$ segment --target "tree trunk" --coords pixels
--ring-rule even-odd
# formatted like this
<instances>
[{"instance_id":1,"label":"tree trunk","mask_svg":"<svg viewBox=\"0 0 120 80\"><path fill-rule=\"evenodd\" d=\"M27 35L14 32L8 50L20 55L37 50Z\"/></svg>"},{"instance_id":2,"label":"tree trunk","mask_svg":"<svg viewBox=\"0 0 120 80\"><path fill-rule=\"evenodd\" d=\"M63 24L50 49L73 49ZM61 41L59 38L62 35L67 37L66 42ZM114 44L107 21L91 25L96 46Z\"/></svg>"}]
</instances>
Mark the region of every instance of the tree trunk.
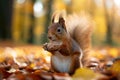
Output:
<instances>
[{"instance_id":1,"label":"tree trunk","mask_svg":"<svg viewBox=\"0 0 120 80\"><path fill-rule=\"evenodd\" d=\"M29 36L28 43L33 43L34 41L34 32L33 32L35 24L35 21L34 12L32 8L32 12L30 17L31 19L31 23L29 31ZM36 0L32 0L33 4L32 5L33 7Z\"/></svg>"},{"instance_id":2,"label":"tree trunk","mask_svg":"<svg viewBox=\"0 0 120 80\"><path fill-rule=\"evenodd\" d=\"M104 12L105 12L106 25L107 25L106 42L107 42L107 44L109 44L109 45L113 45L113 40L112 40L112 28L114 26L114 11L115 11L115 8L114 8L115 6L113 0L111 0L111 3L112 3L112 13L111 13L111 16L110 15L107 10L109 10L107 9L106 0L103 0L104 9L105 11ZM111 17L111 18L110 18Z\"/></svg>"},{"instance_id":3,"label":"tree trunk","mask_svg":"<svg viewBox=\"0 0 120 80\"><path fill-rule=\"evenodd\" d=\"M12 17L13 4L13 0L0 0L0 38L3 39L11 39L11 23L12 19L11 21Z\"/></svg>"}]
</instances>

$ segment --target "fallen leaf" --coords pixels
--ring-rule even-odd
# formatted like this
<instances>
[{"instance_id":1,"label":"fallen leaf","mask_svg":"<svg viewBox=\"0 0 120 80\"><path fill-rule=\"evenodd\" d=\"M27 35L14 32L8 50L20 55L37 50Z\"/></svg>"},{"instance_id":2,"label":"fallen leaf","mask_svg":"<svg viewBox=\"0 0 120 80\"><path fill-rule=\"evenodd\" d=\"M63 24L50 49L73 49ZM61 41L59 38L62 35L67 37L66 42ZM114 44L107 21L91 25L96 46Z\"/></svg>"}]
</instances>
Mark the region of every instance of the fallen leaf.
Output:
<instances>
[{"instance_id":1,"label":"fallen leaf","mask_svg":"<svg viewBox=\"0 0 120 80\"><path fill-rule=\"evenodd\" d=\"M106 77L101 74L94 72L94 71L87 68L79 68L79 70L78 68L73 76L72 75L73 80L100 80L100 78Z\"/></svg>"}]
</instances>

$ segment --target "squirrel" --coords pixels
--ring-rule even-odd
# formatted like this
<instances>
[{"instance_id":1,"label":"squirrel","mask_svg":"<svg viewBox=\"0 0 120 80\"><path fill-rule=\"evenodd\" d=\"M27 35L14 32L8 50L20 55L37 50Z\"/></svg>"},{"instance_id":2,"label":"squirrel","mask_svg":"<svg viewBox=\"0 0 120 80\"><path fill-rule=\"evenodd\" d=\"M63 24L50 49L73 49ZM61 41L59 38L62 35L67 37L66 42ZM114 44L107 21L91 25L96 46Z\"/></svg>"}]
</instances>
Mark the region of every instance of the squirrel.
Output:
<instances>
[{"instance_id":1,"label":"squirrel","mask_svg":"<svg viewBox=\"0 0 120 80\"><path fill-rule=\"evenodd\" d=\"M51 57L51 66L52 70L56 71L57 72L65 72L71 74L73 74L77 68L85 66L84 65L84 58L91 48L91 36L93 29L93 22L91 18L83 13L79 14L73 14L66 16L64 12L56 12L58 13L54 13L51 20L52 22L50 26L48 28L48 36L49 42L44 44L43 48L48 51L51 52L52 56Z\"/></svg>"}]
</instances>

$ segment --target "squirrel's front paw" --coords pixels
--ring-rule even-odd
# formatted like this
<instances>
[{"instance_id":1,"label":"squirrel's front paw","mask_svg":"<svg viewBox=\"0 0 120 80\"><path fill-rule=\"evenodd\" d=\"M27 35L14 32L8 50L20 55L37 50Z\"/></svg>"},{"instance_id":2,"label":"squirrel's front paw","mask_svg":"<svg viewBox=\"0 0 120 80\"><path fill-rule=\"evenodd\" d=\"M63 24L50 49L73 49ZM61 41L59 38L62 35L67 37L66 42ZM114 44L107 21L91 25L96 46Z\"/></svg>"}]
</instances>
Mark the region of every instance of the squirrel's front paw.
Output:
<instances>
[{"instance_id":1,"label":"squirrel's front paw","mask_svg":"<svg viewBox=\"0 0 120 80\"><path fill-rule=\"evenodd\" d=\"M43 44L43 49L48 50L47 47L48 43L44 43L46 44Z\"/></svg>"},{"instance_id":2,"label":"squirrel's front paw","mask_svg":"<svg viewBox=\"0 0 120 80\"><path fill-rule=\"evenodd\" d=\"M43 46L44 49L48 51L58 51L60 48L61 44L60 44L53 42L51 43L45 43Z\"/></svg>"}]
</instances>

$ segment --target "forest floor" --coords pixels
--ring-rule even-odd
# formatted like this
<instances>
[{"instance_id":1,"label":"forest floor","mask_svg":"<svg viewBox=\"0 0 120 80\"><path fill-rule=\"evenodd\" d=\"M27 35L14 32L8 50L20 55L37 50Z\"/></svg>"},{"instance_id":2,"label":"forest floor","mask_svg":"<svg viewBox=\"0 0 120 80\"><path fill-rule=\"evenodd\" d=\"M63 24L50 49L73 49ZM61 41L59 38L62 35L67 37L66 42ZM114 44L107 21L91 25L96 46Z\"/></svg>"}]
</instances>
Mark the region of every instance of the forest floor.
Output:
<instances>
[{"instance_id":1,"label":"forest floor","mask_svg":"<svg viewBox=\"0 0 120 80\"><path fill-rule=\"evenodd\" d=\"M51 53L48 52L43 49L42 46L31 45L21 44L20 45L6 41L0 43L0 80L4 80L2 79L9 80L120 80L120 56L119 58L120 52L120 48L106 46L102 47L94 47L92 51L91 52L91 56L97 59L97 61L90 62L87 64L91 64L86 68L81 68L77 69L73 75L69 75L68 73L61 73L51 72L50 69L50 61Z\"/></svg>"}]
</instances>

